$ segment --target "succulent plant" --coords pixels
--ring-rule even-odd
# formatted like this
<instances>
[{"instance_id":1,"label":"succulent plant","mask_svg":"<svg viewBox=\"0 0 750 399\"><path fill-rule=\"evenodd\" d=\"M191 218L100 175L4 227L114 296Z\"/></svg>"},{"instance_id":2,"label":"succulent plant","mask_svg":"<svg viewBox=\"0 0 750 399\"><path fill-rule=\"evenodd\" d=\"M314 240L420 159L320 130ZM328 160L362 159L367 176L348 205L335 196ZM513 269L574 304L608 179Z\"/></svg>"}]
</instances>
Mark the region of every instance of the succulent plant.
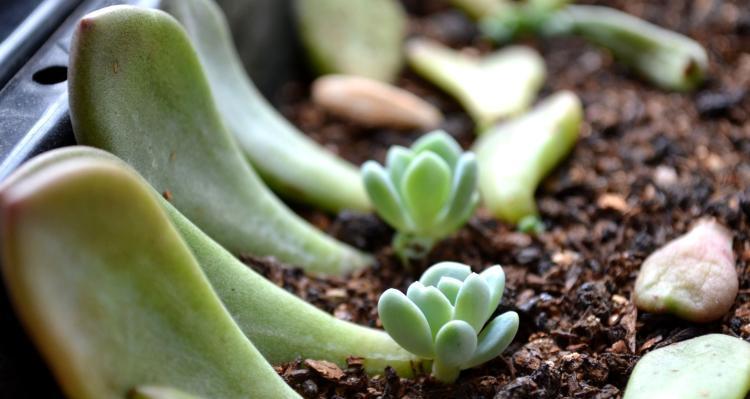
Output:
<instances>
[{"instance_id":1,"label":"succulent plant","mask_svg":"<svg viewBox=\"0 0 750 399\"><path fill-rule=\"evenodd\" d=\"M518 315L511 311L504 313L485 325L500 303L504 289L505 276L501 266L495 265L478 274L472 272L468 265L452 262L441 262L427 269L418 281L410 284L406 295L395 289L388 289L381 296L378 303L378 312L384 328L396 342L407 350L423 358L433 359L432 375L440 381L449 383L455 381L460 371L479 365L499 355L510 344L518 329Z\"/></svg>"},{"instance_id":2,"label":"succulent plant","mask_svg":"<svg viewBox=\"0 0 750 399\"><path fill-rule=\"evenodd\" d=\"M439 241L459 229L472 215L479 201L477 187L478 175L476 159L472 152L463 153L458 143L445 132L437 130L422 137L409 148L394 146L388 150L385 169L375 161L368 161L361 167L366 190L378 214L397 231L394 240L394 250L405 260L422 257Z\"/></svg>"},{"instance_id":3,"label":"succulent plant","mask_svg":"<svg viewBox=\"0 0 750 399\"><path fill-rule=\"evenodd\" d=\"M367 211L371 208L362 184L358 168L325 149L300 131L280 114L264 97L249 78L233 45L231 33L221 9L211 0L162 0L159 7L171 14L182 24L191 40L203 67L219 113L227 129L233 136L243 154L266 183L276 192L290 201L309 204L328 211L337 212L344 209Z\"/></svg>"},{"instance_id":4,"label":"succulent plant","mask_svg":"<svg viewBox=\"0 0 750 399\"><path fill-rule=\"evenodd\" d=\"M72 40L68 83L71 121L77 142L110 151L130 164L160 192L165 194L176 207L212 237L233 252L275 257L312 273L325 274L342 274L371 264L371 258L357 250L326 235L295 214L270 191L250 166L226 129L217 110L203 69L187 34L175 19L162 11L128 6L112 6L87 15L79 23Z\"/></svg>"}]
</instances>

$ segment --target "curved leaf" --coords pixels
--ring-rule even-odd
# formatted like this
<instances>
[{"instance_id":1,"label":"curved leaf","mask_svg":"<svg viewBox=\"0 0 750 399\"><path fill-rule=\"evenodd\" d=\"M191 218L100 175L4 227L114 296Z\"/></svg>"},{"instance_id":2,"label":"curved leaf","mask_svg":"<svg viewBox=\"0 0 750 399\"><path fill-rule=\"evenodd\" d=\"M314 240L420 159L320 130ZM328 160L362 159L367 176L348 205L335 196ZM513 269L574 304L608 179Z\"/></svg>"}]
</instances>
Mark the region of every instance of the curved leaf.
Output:
<instances>
[{"instance_id":1,"label":"curved leaf","mask_svg":"<svg viewBox=\"0 0 750 399\"><path fill-rule=\"evenodd\" d=\"M404 173L400 186L403 202L417 230L421 233L428 233L429 228L436 222L437 217L445 205L449 197L451 189L451 172L449 166L442 158L431 152L424 152L417 155Z\"/></svg>"},{"instance_id":2,"label":"curved leaf","mask_svg":"<svg viewBox=\"0 0 750 399\"><path fill-rule=\"evenodd\" d=\"M386 168L388 171L389 176L394 187L400 187L400 183L407 168L414 158L414 152L402 146L393 146L388 151L386 158Z\"/></svg>"},{"instance_id":3,"label":"curved leaf","mask_svg":"<svg viewBox=\"0 0 750 399\"><path fill-rule=\"evenodd\" d=\"M457 295L455 303L454 319L464 320L474 328L476 334L480 331L491 313L489 308L490 300L490 288L483 278L472 272L464 281Z\"/></svg>"},{"instance_id":4,"label":"curved leaf","mask_svg":"<svg viewBox=\"0 0 750 399\"><path fill-rule=\"evenodd\" d=\"M505 348L511 343L517 332L519 324L519 318L517 313L510 311L503 314L497 317L485 327L479 336L478 343L475 353L472 356L463 366L464 369L474 367L484 363L500 355Z\"/></svg>"},{"instance_id":5,"label":"curved leaf","mask_svg":"<svg viewBox=\"0 0 750 399\"><path fill-rule=\"evenodd\" d=\"M433 338L444 324L451 320L453 313L453 307L450 302L443 293L439 291L436 287L430 286L426 287L417 281L411 284L407 291L407 297L419 307L426 318L430 326Z\"/></svg>"},{"instance_id":6,"label":"curved leaf","mask_svg":"<svg viewBox=\"0 0 750 399\"><path fill-rule=\"evenodd\" d=\"M504 271L500 265L494 265L480 273L480 275L488 285L490 289L489 311L491 315L499 305L505 288L505 275Z\"/></svg>"},{"instance_id":7,"label":"curved leaf","mask_svg":"<svg viewBox=\"0 0 750 399\"><path fill-rule=\"evenodd\" d=\"M427 151L433 152L439 156L448 164L451 169L454 169L457 161L462 153L462 149L453 137L443 130L437 130L420 137L411 147L412 151L417 154Z\"/></svg>"},{"instance_id":8,"label":"curved leaf","mask_svg":"<svg viewBox=\"0 0 750 399\"><path fill-rule=\"evenodd\" d=\"M419 280L424 286L437 286L442 277L452 277L462 282L471 272L471 268L464 264L456 262L444 261L436 264L427 269L422 275Z\"/></svg>"},{"instance_id":9,"label":"curved leaf","mask_svg":"<svg viewBox=\"0 0 750 399\"><path fill-rule=\"evenodd\" d=\"M378 303L378 312L384 328L393 339L405 349L419 356L430 358L434 357L434 349L431 331L427 320L418 306L398 290L392 288L385 291L381 296Z\"/></svg>"},{"instance_id":10,"label":"curved leaf","mask_svg":"<svg viewBox=\"0 0 750 399\"><path fill-rule=\"evenodd\" d=\"M458 294L462 286L463 282L452 277L444 276L438 281L437 287L446 297L451 303L451 304L455 304Z\"/></svg>"},{"instance_id":11,"label":"curved leaf","mask_svg":"<svg viewBox=\"0 0 750 399\"><path fill-rule=\"evenodd\" d=\"M435 354L437 359L444 365L459 367L471 358L477 347L477 336L475 330L467 323L461 320L452 320L441 328L435 339Z\"/></svg>"},{"instance_id":12,"label":"curved leaf","mask_svg":"<svg viewBox=\"0 0 750 399\"><path fill-rule=\"evenodd\" d=\"M371 161L366 161L362 167L362 174L365 187L369 197L378 214L389 224L398 230L407 230L410 224L403 210L398 194L392 184L387 173L377 162Z\"/></svg>"},{"instance_id":13,"label":"curved leaf","mask_svg":"<svg viewBox=\"0 0 750 399\"><path fill-rule=\"evenodd\" d=\"M453 173L453 177L451 198L441 217L441 228L446 234L450 234L466 222L475 209L478 202L478 166L476 157L472 152L468 152L461 155L457 162Z\"/></svg>"}]
</instances>

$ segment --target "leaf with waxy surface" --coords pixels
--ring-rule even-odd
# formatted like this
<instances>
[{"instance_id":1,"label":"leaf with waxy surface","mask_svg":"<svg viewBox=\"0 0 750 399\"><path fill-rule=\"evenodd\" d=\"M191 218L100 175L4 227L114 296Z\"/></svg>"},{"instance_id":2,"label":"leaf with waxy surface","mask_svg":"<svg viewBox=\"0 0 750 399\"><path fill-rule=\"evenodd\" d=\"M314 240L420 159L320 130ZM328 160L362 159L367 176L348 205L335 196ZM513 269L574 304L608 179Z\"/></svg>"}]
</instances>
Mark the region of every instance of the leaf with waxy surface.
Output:
<instances>
[{"instance_id":1,"label":"leaf with waxy surface","mask_svg":"<svg viewBox=\"0 0 750 399\"><path fill-rule=\"evenodd\" d=\"M228 24L220 8L211 0L159 0L159 7L172 15L182 24L190 38L203 67L217 107L226 128L234 137L243 154L269 186L286 198L296 202L302 202L334 212L345 209L368 210L370 205L357 168L324 148L300 131L280 114L264 97L249 78L233 44Z\"/></svg>"},{"instance_id":2,"label":"leaf with waxy surface","mask_svg":"<svg viewBox=\"0 0 750 399\"><path fill-rule=\"evenodd\" d=\"M566 91L557 93L544 100L530 112L493 128L485 133L474 145L479 167L479 187L484 203L494 216L506 222L516 224L526 217L538 214L533 194L541 180L571 151L577 140L582 119L582 106L577 96Z\"/></svg>"},{"instance_id":3,"label":"leaf with waxy surface","mask_svg":"<svg viewBox=\"0 0 750 399\"><path fill-rule=\"evenodd\" d=\"M368 161L362 166L364 183L366 188L378 205L378 213L385 221L391 225L401 229L407 229L411 224L403 210L403 206L399 194L389 178L387 173L380 165L373 161Z\"/></svg>"},{"instance_id":4,"label":"leaf with waxy surface","mask_svg":"<svg viewBox=\"0 0 750 399\"><path fill-rule=\"evenodd\" d=\"M545 74L544 60L532 49L519 46L506 48L492 55L482 59L468 56L429 39L418 38L409 40L406 47L407 60L415 71L441 88L458 100L475 122L479 133L483 132L499 120L521 113L532 104L544 80Z\"/></svg>"},{"instance_id":5,"label":"leaf with waxy surface","mask_svg":"<svg viewBox=\"0 0 750 399\"><path fill-rule=\"evenodd\" d=\"M381 296L378 303L378 313L384 327L392 338L400 345L409 351L423 357L430 358L434 357L434 350L431 330L427 320L418 306L410 300L401 292L395 289L388 289Z\"/></svg>"},{"instance_id":6,"label":"leaf with waxy surface","mask_svg":"<svg viewBox=\"0 0 750 399\"><path fill-rule=\"evenodd\" d=\"M734 303L739 290L739 280L735 266L735 258L732 246L733 239L731 232L714 220L701 220L689 232L671 241L650 255L643 263L634 287L634 302L639 309L656 313L672 313L683 319L695 322L708 322L720 319L730 310Z\"/></svg>"},{"instance_id":7,"label":"leaf with waxy surface","mask_svg":"<svg viewBox=\"0 0 750 399\"><path fill-rule=\"evenodd\" d=\"M373 374L382 373L383 367L392 366L401 376L413 375L414 370L424 365L422 361L404 350L383 331L367 328L337 319L284 290L253 271L200 230L175 209L157 192L151 189L152 196L161 203L170 220L192 252L216 293L239 327L268 361L274 364L289 362L301 357L331 361L344 368L346 359L351 356L362 358L366 372ZM72 158L102 160L135 174L131 167L111 154L89 147L75 146L54 151L29 164L29 169L34 170ZM148 188L148 183L141 179L141 184Z\"/></svg>"},{"instance_id":8,"label":"leaf with waxy surface","mask_svg":"<svg viewBox=\"0 0 750 399\"><path fill-rule=\"evenodd\" d=\"M505 348L511 343L517 332L519 323L519 318L517 312L509 311L497 317L484 327L478 338L477 348L473 355L463 366L465 368L471 368L484 363L500 355Z\"/></svg>"},{"instance_id":9,"label":"leaf with waxy surface","mask_svg":"<svg viewBox=\"0 0 750 399\"><path fill-rule=\"evenodd\" d=\"M403 60L401 47L404 39L407 24L406 15L400 3L395 0L296 0L295 5L295 14L301 38L313 66L320 74L337 73L362 76L384 81L393 81L401 69Z\"/></svg>"},{"instance_id":10,"label":"leaf with waxy surface","mask_svg":"<svg viewBox=\"0 0 750 399\"><path fill-rule=\"evenodd\" d=\"M433 286L426 287L419 282L415 282L408 287L407 296L412 302L418 306L426 318L430 327L432 333L433 339L442 326L449 321L450 321L453 315L453 306L443 293Z\"/></svg>"},{"instance_id":11,"label":"leaf with waxy surface","mask_svg":"<svg viewBox=\"0 0 750 399\"><path fill-rule=\"evenodd\" d=\"M624 399L650 399L654 398L675 399L744 399L750 390L750 344L742 339L720 334L709 334L656 349L642 357L635 366L630 376L624 395Z\"/></svg>"},{"instance_id":12,"label":"leaf with waxy surface","mask_svg":"<svg viewBox=\"0 0 750 399\"><path fill-rule=\"evenodd\" d=\"M444 325L438 333L435 339L435 350L436 358L443 364L458 367L467 361L475 351L477 344L477 334L471 325L462 320L452 320Z\"/></svg>"},{"instance_id":13,"label":"leaf with waxy surface","mask_svg":"<svg viewBox=\"0 0 750 399\"><path fill-rule=\"evenodd\" d=\"M415 225L426 230L432 228L437 216L446 204L451 192L451 170L445 161L432 152L422 152L417 155L404 173L400 190L404 204Z\"/></svg>"},{"instance_id":14,"label":"leaf with waxy surface","mask_svg":"<svg viewBox=\"0 0 750 399\"><path fill-rule=\"evenodd\" d=\"M462 286L462 281L448 276L444 276L438 281L437 287L446 297L451 303L455 305L458 295Z\"/></svg>"},{"instance_id":15,"label":"leaf with waxy surface","mask_svg":"<svg viewBox=\"0 0 750 399\"><path fill-rule=\"evenodd\" d=\"M494 309L490 310L489 307L491 296L490 288L480 275L473 273L464 280L455 300L454 318L465 321L474 328L475 334L479 333L490 314Z\"/></svg>"},{"instance_id":16,"label":"leaf with waxy surface","mask_svg":"<svg viewBox=\"0 0 750 399\"><path fill-rule=\"evenodd\" d=\"M437 286L442 277L451 277L463 281L471 272L471 268L467 265L457 262L444 261L436 264L427 269L422 275L419 280L424 286Z\"/></svg>"},{"instance_id":17,"label":"leaf with waxy surface","mask_svg":"<svg viewBox=\"0 0 750 399\"><path fill-rule=\"evenodd\" d=\"M5 181L0 191L0 209L2 224L3 272L12 301L25 326L64 390L70 397L99 399L124 397L128 390L139 384L162 383L212 398L263 397L298 397L279 377L242 333L215 293L186 244L172 225L148 185L129 168L97 157L79 157L80 150L66 148L43 155L25 165Z\"/></svg>"},{"instance_id":18,"label":"leaf with waxy surface","mask_svg":"<svg viewBox=\"0 0 750 399\"><path fill-rule=\"evenodd\" d=\"M97 11L82 19L74 35L71 51L69 87L71 117L77 142L96 146L118 155L136 169L160 192L170 192L172 204L232 252L275 256L281 260L304 268L312 273L339 274L366 266L372 259L325 235L293 213L267 189L246 162L222 124L201 66L185 32L174 19L162 11L126 6L116 6Z\"/></svg>"}]
</instances>

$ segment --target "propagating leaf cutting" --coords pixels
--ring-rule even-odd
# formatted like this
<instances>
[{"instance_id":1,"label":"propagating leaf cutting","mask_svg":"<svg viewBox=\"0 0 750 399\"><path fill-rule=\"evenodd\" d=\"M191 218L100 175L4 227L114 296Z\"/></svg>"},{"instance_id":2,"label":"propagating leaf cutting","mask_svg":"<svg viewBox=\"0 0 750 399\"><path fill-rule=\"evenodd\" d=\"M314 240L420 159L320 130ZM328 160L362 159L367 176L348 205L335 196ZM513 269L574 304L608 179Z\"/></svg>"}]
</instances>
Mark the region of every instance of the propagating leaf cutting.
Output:
<instances>
[{"instance_id":1,"label":"propagating leaf cutting","mask_svg":"<svg viewBox=\"0 0 750 399\"><path fill-rule=\"evenodd\" d=\"M271 256L318 274L340 274L368 265L372 259L358 251L327 236L293 213L266 187L243 157L234 141L226 130L214 103L211 91L199 61L186 33L176 20L162 11L126 6L113 6L92 13L81 20L73 37L69 75L69 93L71 118L77 142L107 150L129 163L160 192L167 193L174 205L208 234L235 254L246 253L262 256Z\"/></svg>"},{"instance_id":2,"label":"propagating leaf cutting","mask_svg":"<svg viewBox=\"0 0 750 399\"><path fill-rule=\"evenodd\" d=\"M546 74L544 60L531 48L519 46L509 47L481 58L473 57L451 49L431 40L418 38L409 40L406 47L407 60L415 71L457 99L463 106L474 121L478 132L481 133L501 119L522 113L531 105L543 83Z\"/></svg>"},{"instance_id":3,"label":"propagating leaf cutting","mask_svg":"<svg viewBox=\"0 0 750 399\"><path fill-rule=\"evenodd\" d=\"M538 213L534 197L537 186L546 175L570 152L578 138L582 116L582 106L577 96L570 92L559 92L544 100L530 112L497 126L480 137L474 146L477 156L480 172L479 186L483 200L493 215L504 221L533 229L539 224Z\"/></svg>"},{"instance_id":4,"label":"propagating leaf cutting","mask_svg":"<svg viewBox=\"0 0 750 399\"><path fill-rule=\"evenodd\" d=\"M720 319L730 310L735 301L739 287L739 280L735 266L735 258L732 246L732 233L714 220L701 220L686 234L670 242L649 256L643 263L634 287L634 302L642 310L657 313L672 313L684 319L696 322L708 322Z\"/></svg>"},{"instance_id":5,"label":"propagating leaf cutting","mask_svg":"<svg viewBox=\"0 0 750 399\"><path fill-rule=\"evenodd\" d=\"M468 265L452 262L441 262L427 269L418 281L410 285L406 295L395 289L388 289L381 296L378 303L378 312L384 328L398 344L416 355L433 360L432 375L439 380L448 383L455 381L461 370L476 366L498 356L510 344L518 329L519 319L514 311L506 312L487 323L501 301L505 283L505 276L501 266L495 265L478 274L472 272Z\"/></svg>"},{"instance_id":6,"label":"propagating leaf cutting","mask_svg":"<svg viewBox=\"0 0 750 399\"><path fill-rule=\"evenodd\" d=\"M531 0L520 3L503 1L499 8L485 8L489 13L482 20L482 30L488 35L502 41L518 34L532 32L547 35L578 35L595 44L610 50L619 61L653 84L664 89L682 91L695 89L704 80L708 67L708 56L705 49L695 41L686 36L660 27L631 15L609 7L585 5L565 5L566 0Z\"/></svg>"},{"instance_id":7,"label":"propagating leaf cutting","mask_svg":"<svg viewBox=\"0 0 750 399\"><path fill-rule=\"evenodd\" d=\"M624 394L624 399L744 399L750 391L750 344L743 339L721 334L708 334L653 350L639 360L632 372Z\"/></svg>"},{"instance_id":8,"label":"propagating leaf cutting","mask_svg":"<svg viewBox=\"0 0 750 399\"><path fill-rule=\"evenodd\" d=\"M439 241L462 227L473 213L479 201L477 164L474 154L469 152L463 153L458 143L444 131L435 131L418 139L410 148L395 146L388 150L385 168L374 161L368 161L361 167L366 190L378 214L397 231L393 241L394 249L403 260L422 257Z\"/></svg>"}]
</instances>

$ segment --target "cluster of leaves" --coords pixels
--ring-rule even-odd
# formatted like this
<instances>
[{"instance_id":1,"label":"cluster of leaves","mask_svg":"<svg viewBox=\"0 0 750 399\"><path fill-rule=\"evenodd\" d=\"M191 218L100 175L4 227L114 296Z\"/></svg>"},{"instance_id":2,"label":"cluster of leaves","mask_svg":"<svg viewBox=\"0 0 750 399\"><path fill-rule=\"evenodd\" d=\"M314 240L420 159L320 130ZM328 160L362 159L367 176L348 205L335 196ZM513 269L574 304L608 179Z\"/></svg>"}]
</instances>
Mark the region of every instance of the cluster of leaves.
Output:
<instances>
[{"instance_id":1,"label":"cluster of leaves","mask_svg":"<svg viewBox=\"0 0 750 399\"><path fill-rule=\"evenodd\" d=\"M476 159L473 153L463 153L458 143L444 131L434 131L417 140L410 149L394 145L388 152L385 168L374 161L368 161L361 167L366 190L378 214L397 231L394 241L394 249L405 259L420 256L431 249L435 242L458 230L472 215L479 201L479 195L477 190L478 172Z\"/></svg>"},{"instance_id":2,"label":"cluster of leaves","mask_svg":"<svg viewBox=\"0 0 750 399\"><path fill-rule=\"evenodd\" d=\"M441 262L426 270L420 280L410 285L406 295L395 289L386 290L379 300L378 309L381 320L385 329L397 343L409 351L424 358L433 359L433 375L443 382L453 382L461 370L479 365L497 356L510 344L518 329L518 315L514 312L507 312L497 317L485 326L501 301L505 283L505 275L500 265L492 266L479 274L473 273L467 265L453 262Z\"/></svg>"}]
</instances>

